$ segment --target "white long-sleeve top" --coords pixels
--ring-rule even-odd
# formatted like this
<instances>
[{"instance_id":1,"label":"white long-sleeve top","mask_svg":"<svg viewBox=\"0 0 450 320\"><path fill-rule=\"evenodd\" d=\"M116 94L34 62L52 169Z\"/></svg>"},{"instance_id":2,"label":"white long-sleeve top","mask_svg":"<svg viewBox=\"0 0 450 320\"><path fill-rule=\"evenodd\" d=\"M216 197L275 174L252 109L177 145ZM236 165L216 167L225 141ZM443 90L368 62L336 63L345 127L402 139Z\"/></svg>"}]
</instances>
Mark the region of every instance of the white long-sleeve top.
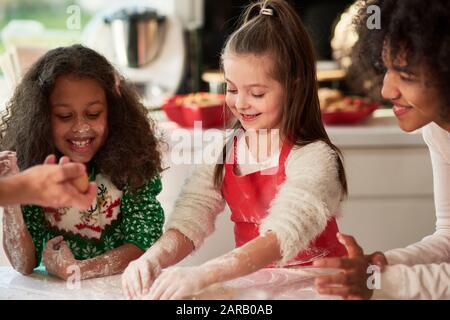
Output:
<instances>
[{"instance_id":1,"label":"white long-sleeve top","mask_svg":"<svg viewBox=\"0 0 450 320\"><path fill-rule=\"evenodd\" d=\"M423 128L423 137L429 148L432 163L434 187L434 195L436 211L436 230L434 234L426 237L420 241L405 248L391 250L385 253L389 265L381 275L381 289L374 291L374 299L450 299L450 133L434 123L432 123Z\"/></svg>"},{"instance_id":2,"label":"white long-sleeve top","mask_svg":"<svg viewBox=\"0 0 450 320\"><path fill-rule=\"evenodd\" d=\"M324 230L329 219L338 212L339 207L342 196L342 189L338 176L337 154L326 143L319 141L300 148L294 147L286 160L285 166L286 180L281 186L269 209L268 214L263 220L260 227L260 234L270 231L274 232L280 244L282 258L279 262L280 265L286 263L297 255L299 251L306 249L309 243ZM192 175L185 184L166 225L166 229L176 229L193 241L195 248L199 248L204 239L214 231L216 218L219 213L224 209L225 201L220 190L215 189L213 182L214 165L202 165L195 169ZM242 172L250 172L249 168L239 165Z\"/></svg>"}]
</instances>

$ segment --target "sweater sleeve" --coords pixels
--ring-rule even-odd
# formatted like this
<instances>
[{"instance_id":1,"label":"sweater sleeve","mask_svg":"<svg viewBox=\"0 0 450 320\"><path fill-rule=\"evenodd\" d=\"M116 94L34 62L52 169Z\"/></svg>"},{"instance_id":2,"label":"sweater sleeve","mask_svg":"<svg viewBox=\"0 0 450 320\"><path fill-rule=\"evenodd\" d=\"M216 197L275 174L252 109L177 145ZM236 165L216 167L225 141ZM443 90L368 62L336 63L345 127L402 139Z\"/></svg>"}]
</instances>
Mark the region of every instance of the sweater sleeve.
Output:
<instances>
[{"instance_id":1,"label":"sweater sleeve","mask_svg":"<svg viewBox=\"0 0 450 320\"><path fill-rule=\"evenodd\" d=\"M342 196L342 188L338 176L338 169L337 154L325 143L320 141L292 150L286 162L286 179L272 203L268 215L261 223L261 234L271 230L277 237L281 248L282 258L279 264L283 265L297 255L299 251L306 249L310 242L325 229L328 221L337 212Z\"/></svg>"},{"instance_id":2,"label":"sweater sleeve","mask_svg":"<svg viewBox=\"0 0 450 320\"><path fill-rule=\"evenodd\" d=\"M434 234L426 237L420 241L405 248L391 250L385 253L389 264L401 264L408 265L438 263L450 261L450 162L450 134L433 123L423 128L423 137L429 148L432 162L434 187L434 192L436 215L436 230Z\"/></svg>"},{"instance_id":3,"label":"sweater sleeve","mask_svg":"<svg viewBox=\"0 0 450 320\"><path fill-rule=\"evenodd\" d=\"M175 204L174 210L168 219L165 230L176 229L192 241L196 249L200 247L206 237L207 237L215 230L215 222L218 214L223 211L225 205L225 201L220 191L214 187L213 178L215 165L199 165L193 172L191 176L186 182Z\"/></svg>"},{"instance_id":4,"label":"sweater sleeve","mask_svg":"<svg viewBox=\"0 0 450 320\"><path fill-rule=\"evenodd\" d=\"M141 249L145 251L158 240L162 233L164 221L164 212L159 202L156 198L163 188L159 176L154 178L136 192L126 191L122 198L121 210L123 214L121 225L121 229L124 235L124 243L131 243L137 246Z\"/></svg>"},{"instance_id":5,"label":"sweater sleeve","mask_svg":"<svg viewBox=\"0 0 450 320\"><path fill-rule=\"evenodd\" d=\"M45 221L43 209L41 207L32 205L26 205L21 207L24 220L25 223L33 241L35 249L36 267L40 265L42 257L42 253L44 246L44 242L46 241L46 237L47 233L45 227Z\"/></svg>"},{"instance_id":6,"label":"sweater sleeve","mask_svg":"<svg viewBox=\"0 0 450 320\"><path fill-rule=\"evenodd\" d=\"M408 266L399 264L391 266L387 266L385 270L381 273L380 282L380 289L375 289L372 299L403 299L407 300L418 299L425 299L430 300L443 299L447 300L450 299L450 263L443 263L439 264L425 264L412 266Z\"/></svg>"}]
</instances>

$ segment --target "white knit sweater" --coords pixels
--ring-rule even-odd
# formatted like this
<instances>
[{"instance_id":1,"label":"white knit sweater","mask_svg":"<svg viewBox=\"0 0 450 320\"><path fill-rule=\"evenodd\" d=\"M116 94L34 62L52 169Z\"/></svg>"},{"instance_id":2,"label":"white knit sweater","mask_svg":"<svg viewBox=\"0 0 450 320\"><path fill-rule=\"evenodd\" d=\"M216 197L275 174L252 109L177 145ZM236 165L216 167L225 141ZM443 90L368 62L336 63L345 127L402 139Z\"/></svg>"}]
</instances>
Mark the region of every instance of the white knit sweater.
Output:
<instances>
[{"instance_id":1,"label":"white knit sweater","mask_svg":"<svg viewBox=\"0 0 450 320\"><path fill-rule=\"evenodd\" d=\"M325 142L315 142L301 148L295 147L290 153L285 163L286 178L273 201L266 217L262 222L260 229L261 234L270 230L275 233L280 244L282 255L281 264L286 263L297 255L299 251L306 249L308 244L325 229L328 219L338 211L342 195L342 189L338 177L337 155ZM195 169L191 177L187 180L179 197L176 202L175 207L166 225L166 229L176 229L193 241L195 248L200 247L204 239L214 231L216 216L224 210L225 201L220 191L214 188L213 179L214 165L201 165Z\"/></svg>"},{"instance_id":2,"label":"white knit sweater","mask_svg":"<svg viewBox=\"0 0 450 320\"><path fill-rule=\"evenodd\" d=\"M381 275L381 289L374 291L374 299L450 299L450 133L432 123L423 128L423 137L429 148L433 167L434 191L436 214L436 232L432 235L426 237L419 242L402 249L395 249L385 253L390 266Z\"/></svg>"}]
</instances>

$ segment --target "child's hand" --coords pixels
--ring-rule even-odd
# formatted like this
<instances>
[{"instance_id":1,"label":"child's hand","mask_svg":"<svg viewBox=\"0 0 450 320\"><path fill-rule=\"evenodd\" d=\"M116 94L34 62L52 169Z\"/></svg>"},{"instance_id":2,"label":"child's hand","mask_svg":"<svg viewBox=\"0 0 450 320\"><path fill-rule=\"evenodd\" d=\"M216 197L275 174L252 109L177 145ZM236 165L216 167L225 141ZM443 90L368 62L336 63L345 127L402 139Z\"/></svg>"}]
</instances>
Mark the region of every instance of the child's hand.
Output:
<instances>
[{"instance_id":1,"label":"child's hand","mask_svg":"<svg viewBox=\"0 0 450 320\"><path fill-rule=\"evenodd\" d=\"M344 270L336 275L323 276L317 277L315 281L315 285L317 290L320 294L335 295L341 296L345 299L370 299L373 294L373 290L369 289L367 284L367 280L370 274L367 273L369 263L378 265L381 269L388 263L385 257L380 251L368 256L364 256L363 250L352 236L338 234L338 239L346 248L348 252L348 258L326 258L315 261L313 265L316 267L333 268L339 268Z\"/></svg>"},{"instance_id":2,"label":"child's hand","mask_svg":"<svg viewBox=\"0 0 450 320\"><path fill-rule=\"evenodd\" d=\"M128 299L134 299L141 298L148 293L149 290L154 281L159 275L161 271L161 267L159 265L155 260L147 258L144 254L141 258L131 262L125 270L122 276L122 287L124 295Z\"/></svg>"},{"instance_id":3,"label":"child's hand","mask_svg":"<svg viewBox=\"0 0 450 320\"><path fill-rule=\"evenodd\" d=\"M0 152L0 177L4 177L16 174L20 171L17 165L17 162L16 153L11 151L4 151Z\"/></svg>"},{"instance_id":4,"label":"child's hand","mask_svg":"<svg viewBox=\"0 0 450 320\"><path fill-rule=\"evenodd\" d=\"M151 288L149 293L146 298L154 300L174 300L186 298L197 293L211 284L207 280L207 273L200 267L172 267L165 270L156 280Z\"/></svg>"},{"instance_id":5,"label":"child's hand","mask_svg":"<svg viewBox=\"0 0 450 320\"><path fill-rule=\"evenodd\" d=\"M70 249L67 244L61 235L52 239L47 242L42 254L43 263L48 273L56 276L62 279L67 280L67 279L71 273L70 272L69 267L77 265L78 261L74 257Z\"/></svg>"}]
</instances>

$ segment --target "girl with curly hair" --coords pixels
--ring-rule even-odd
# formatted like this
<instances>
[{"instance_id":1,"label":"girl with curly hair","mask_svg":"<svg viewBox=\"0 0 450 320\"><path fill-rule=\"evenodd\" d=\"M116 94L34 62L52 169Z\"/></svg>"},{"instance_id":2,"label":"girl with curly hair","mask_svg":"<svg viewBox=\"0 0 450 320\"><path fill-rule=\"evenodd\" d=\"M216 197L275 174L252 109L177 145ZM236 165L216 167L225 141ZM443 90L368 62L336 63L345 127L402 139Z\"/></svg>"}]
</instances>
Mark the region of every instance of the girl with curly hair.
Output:
<instances>
[{"instance_id":1,"label":"girl with curly hair","mask_svg":"<svg viewBox=\"0 0 450 320\"><path fill-rule=\"evenodd\" d=\"M429 148L432 162L436 213L436 232L420 241L405 248L391 250L384 253L378 252L366 256L353 237L340 234L340 241L346 245L350 258L333 258L316 261L315 266L341 268L342 272L336 275L320 277L316 281L316 286L321 293L339 295L348 299L388 298L395 299L450 299L450 116L450 2L446 0L425 1L421 0L373 0L364 2L358 18L361 63L368 68L374 68L384 75L382 94L384 98L391 101L399 126L405 131L409 132L422 128L423 137ZM381 18L381 29L375 30L368 29L366 24L370 5L376 5L380 8ZM369 286L367 269L371 263L378 265L381 271L380 287Z\"/></svg>"},{"instance_id":2,"label":"girl with curly hair","mask_svg":"<svg viewBox=\"0 0 450 320\"><path fill-rule=\"evenodd\" d=\"M82 279L109 275L122 272L129 262L137 258L161 236L164 219L163 210L156 198L162 188L160 178L161 164L158 142L154 133L154 126L134 89L123 79L106 59L91 49L78 45L51 50L36 62L24 76L7 107L7 113L3 118L0 143L2 150L11 150L17 154L17 172L42 163L56 163L58 158L62 164L72 161L85 164L92 185L97 185L97 195L88 210L80 210L74 207L54 209L36 206L6 207L4 218L4 248L14 268L24 274L29 274L42 262L48 272L66 280L74 271Z\"/></svg>"}]
</instances>

